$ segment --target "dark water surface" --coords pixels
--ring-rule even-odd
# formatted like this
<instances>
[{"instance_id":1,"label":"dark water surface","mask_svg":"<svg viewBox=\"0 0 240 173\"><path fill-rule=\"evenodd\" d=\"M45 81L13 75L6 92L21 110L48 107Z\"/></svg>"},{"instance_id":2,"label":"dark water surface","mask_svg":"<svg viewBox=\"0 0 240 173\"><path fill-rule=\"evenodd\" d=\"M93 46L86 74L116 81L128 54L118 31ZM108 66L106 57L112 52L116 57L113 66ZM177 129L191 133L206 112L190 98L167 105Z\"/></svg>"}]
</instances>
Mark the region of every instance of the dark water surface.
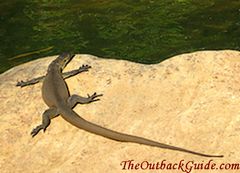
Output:
<instances>
[{"instance_id":1,"label":"dark water surface","mask_svg":"<svg viewBox=\"0 0 240 173\"><path fill-rule=\"evenodd\" d=\"M115 0L46 0L42 1L36 0L16 0L6 1L0 0L0 73L16 65L35 59L46 56L58 54L63 51L71 51L75 53L86 53L104 57L124 59L142 63L157 63L171 56L186 52L191 52L196 50L223 49L231 49L240 50L240 0L123 0L119 1ZM9 60L15 56L43 49L47 49L36 54L20 57L15 59Z\"/></svg>"}]
</instances>

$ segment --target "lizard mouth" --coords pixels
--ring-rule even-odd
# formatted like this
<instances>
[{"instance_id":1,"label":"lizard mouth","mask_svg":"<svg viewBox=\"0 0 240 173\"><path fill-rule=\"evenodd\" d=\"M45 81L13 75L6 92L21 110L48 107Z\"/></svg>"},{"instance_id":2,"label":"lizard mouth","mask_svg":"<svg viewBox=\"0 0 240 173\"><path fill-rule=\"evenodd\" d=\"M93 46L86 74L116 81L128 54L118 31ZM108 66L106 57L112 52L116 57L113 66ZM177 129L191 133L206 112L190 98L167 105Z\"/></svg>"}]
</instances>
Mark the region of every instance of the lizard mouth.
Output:
<instances>
[{"instance_id":1,"label":"lizard mouth","mask_svg":"<svg viewBox=\"0 0 240 173\"><path fill-rule=\"evenodd\" d=\"M59 56L61 57L60 60L61 67L62 69L72 60L75 55L75 54L70 53L66 52L63 53Z\"/></svg>"},{"instance_id":2,"label":"lizard mouth","mask_svg":"<svg viewBox=\"0 0 240 173\"><path fill-rule=\"evenodd\" d=\"M65 61L64 67L72 60L75 55L76 54L68 53L70 54L66 56L70 57L66 59L68 60Z\"/></svg>"}]
</instances>

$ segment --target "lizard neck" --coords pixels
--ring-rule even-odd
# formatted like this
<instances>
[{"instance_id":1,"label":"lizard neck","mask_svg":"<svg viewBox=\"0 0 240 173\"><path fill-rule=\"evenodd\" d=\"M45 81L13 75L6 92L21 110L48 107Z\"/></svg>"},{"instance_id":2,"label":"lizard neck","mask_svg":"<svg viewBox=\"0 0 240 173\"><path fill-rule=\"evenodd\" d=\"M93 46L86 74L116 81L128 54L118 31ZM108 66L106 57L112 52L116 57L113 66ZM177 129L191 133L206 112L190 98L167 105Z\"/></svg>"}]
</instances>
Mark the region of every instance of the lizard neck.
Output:
<instances>
[{"instance_id":1,"label":"lizard neck","mask_svg":"<svg viewBox=\"0 0 240 173\"><path fill-rule=\"evenodd\" d=\"M61 74L63 69L64 69L66 65L70 62L73 57L74 56L68 53L64 53L59 56L53 61L52 62L49 66L48 68L48 72L53 72L57 74L57 73Z\"/></svg>"},{"instance_id":2,"label":"lizard neck","mask_svg":"<svg viewBox=\"0 0 240 173\"><path fill-rule=\"evenodd\" d=\"M49 65L48 70L48 72L62 73L62 68L60 64L56 61L55 60Z\"/></svg>"}]
</instances>

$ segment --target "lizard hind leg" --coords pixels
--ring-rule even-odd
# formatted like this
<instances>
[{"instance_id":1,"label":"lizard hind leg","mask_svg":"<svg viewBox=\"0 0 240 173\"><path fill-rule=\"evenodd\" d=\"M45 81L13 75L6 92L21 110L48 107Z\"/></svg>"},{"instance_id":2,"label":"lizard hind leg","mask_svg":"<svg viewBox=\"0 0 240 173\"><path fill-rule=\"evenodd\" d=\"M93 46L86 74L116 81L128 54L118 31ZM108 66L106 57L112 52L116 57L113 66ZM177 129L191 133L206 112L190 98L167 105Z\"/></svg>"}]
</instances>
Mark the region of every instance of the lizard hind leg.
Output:
<instances>
[{"instance_id":1,"label":"lizard hind leg","mask_svg":"<svg viewBox=\"0 0 240 173\"><path fill-rule=\"evenodd\" d=\"M72 108L77 104L79 103L82 104L87 104L93 102L101 100L96 97L99 97L103 95L101 94L93 93L95 94L89 95L87 97L83 97L78 95L73 95L69 97L67 101L69 106Z\"/></svg>"},{"instance_id":2,"label":"lizard hind leg","mask_svg":"<svg viewBox=\"0 0 240 173\"><path fill-rule=\"evenodd\" d=\"M40 130L43 130L45 133L45 131L50 124L51 123L51 119L52 119L58 116L59 114L57 113L57 109L55 108L50 108L48 109L43 113L42 118L42 124L35 127L31 132L32 137L36 136Z\"/></svg>"}]
</instances>

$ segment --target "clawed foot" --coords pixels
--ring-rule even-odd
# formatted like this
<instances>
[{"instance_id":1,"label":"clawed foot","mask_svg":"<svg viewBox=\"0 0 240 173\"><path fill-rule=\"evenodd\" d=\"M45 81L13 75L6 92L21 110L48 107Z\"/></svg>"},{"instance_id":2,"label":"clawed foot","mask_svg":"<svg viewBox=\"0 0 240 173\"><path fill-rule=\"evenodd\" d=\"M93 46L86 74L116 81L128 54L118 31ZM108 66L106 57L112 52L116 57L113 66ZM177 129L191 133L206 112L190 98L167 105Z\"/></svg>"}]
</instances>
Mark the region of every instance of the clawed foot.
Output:
<instances>
[{"instance_id":1,"label":"clawed foot","mask_svg":"<svg viewBox=\"0 0 240 173\"><path fill-rule=\"evenodd\" d=\"M23 87L27 85L27 82L25 82L21 80L20 82L18 81L16 85L17 86Z\"/></svg>"},{"instance_id":2,"label":"clawed foot","mask_svg":"<svg viewBox=\"0 0 240 173\"><path fill-rule=\"evenodd\" d=\"M84 63L79 69L81 72L86 71L88 71L89 67L90 68L92 67L88 65L84 65Z\"/></svg>"},{"instance_id":3,"label":"clawed foot","mask_svg":"<svg viewBox=\"0 0 240 173\"><path fill-rule=\"evenodd\" d=\"M98 97L103 96L103 94L97 94L96 92L90 96L91 95L87 94L89 100L89 104L91 102L99 101L101 99L95 99Z\"/></svg>"},{"instance_id":4,"label":"clawed foot","mask_svg":"<svg viewBox=\"0 0 240 173\"><path fill-rule=\"evenodd\" d=\"M31 133L32 137L36 136L39 132L40 130L44 130L42 131L45 132L46 128L43 127L43 125L41 125L37 126L37 127L33 129Z\"/></svg>"}]
</instances>

